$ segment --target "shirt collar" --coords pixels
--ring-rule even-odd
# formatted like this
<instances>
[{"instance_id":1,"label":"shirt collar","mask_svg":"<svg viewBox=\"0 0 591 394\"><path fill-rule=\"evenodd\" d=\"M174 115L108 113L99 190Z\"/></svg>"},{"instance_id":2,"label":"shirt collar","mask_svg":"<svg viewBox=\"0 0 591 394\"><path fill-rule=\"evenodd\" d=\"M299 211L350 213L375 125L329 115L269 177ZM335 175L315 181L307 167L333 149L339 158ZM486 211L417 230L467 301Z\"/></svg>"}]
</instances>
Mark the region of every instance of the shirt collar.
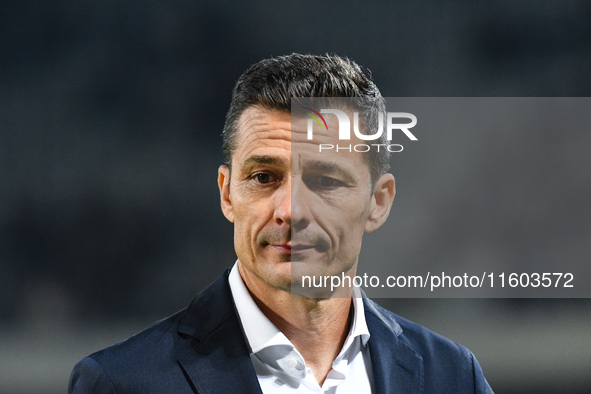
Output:
<instances>
[{"instance_id":1,"label":"shirt collar","mask_svg":"<svg viewBox=\"0 0 591 394\"><path fill-rule=\"evenodd\" d=\"M361 293L359 288L354 288L354 296L353 300L354 314L352 324L349 335L347 339L343 348L347 348L350 344L348 339L354 340L357 336L361 337L362 342L365 347L370 337L370 334L366 322L363 301Z\"/></svg>"},{"instance_id":2,"label":"shirt collar","mask_svg":"<svg viewBox=\"0 0 591 394\"><path fill-rule=\"evenodd\" d=\"M268 347L276 345L287 345L293 347L289 340L261 311L253 300L244 283L240 275L236 261L231 271L229 277L229 283L235 305L248 343L253 355ZM365 317L363 302L359 291L356 287L354 290L355 296L353 299L353 318L349 333L341 351L337 359L342 357L346 353L353 343L358 336L365 347L370 336Z\"/></svg>"}]
</instances>

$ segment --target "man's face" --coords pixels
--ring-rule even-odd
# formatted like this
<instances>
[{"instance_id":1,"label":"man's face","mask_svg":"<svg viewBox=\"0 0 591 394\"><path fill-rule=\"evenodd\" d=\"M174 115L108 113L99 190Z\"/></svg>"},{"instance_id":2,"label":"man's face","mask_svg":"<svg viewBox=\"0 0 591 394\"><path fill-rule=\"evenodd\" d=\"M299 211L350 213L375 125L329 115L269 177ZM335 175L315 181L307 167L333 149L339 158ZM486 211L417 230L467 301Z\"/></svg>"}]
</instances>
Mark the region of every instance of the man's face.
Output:
<instances>
[{"instance_id":1,"label":"man's face","mask_svg":"<svg viewBox=\"0 0 591 394\"><path fill-rule=\"evenodd\" d=\"M263 288L269 285L286 291L290 288L292 262L303 262L317 274L335 275L355 270L364 231L376 229L372 214L376 209L376 199L371 187L368 167L360 153L341 151L318 152L318 143L337 145L337 137L317 131L313 142L306 139L306 119L296 119L292 130L291 113L265 110L259 107L251 107L241 114L231 172L224 165L220 169L219 183L224 214L235 225L234 241L242 276L249 287L255 286ZM329 130L337 130L337 121L330 119Z\"/></svg>"}]
</instances>

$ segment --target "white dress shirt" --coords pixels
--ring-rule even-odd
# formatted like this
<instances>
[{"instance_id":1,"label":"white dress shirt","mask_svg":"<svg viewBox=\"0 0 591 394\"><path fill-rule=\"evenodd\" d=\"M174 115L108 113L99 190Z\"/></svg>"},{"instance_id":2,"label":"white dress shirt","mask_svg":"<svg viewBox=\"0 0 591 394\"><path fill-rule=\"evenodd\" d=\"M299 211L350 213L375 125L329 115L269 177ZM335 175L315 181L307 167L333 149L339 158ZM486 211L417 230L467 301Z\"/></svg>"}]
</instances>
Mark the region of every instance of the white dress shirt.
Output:
<instances>
[{"instance_id":1,"label":"white dress shirt","mask_svg":"<svg viewBox=\"0 0 591 394\"><path fill-rule=\"evenodd\" d=\"M229 284L247 342L251 350L250 356L254 366L263 394L301 393L354 394L372 393L373 379L369 349L367 345L370 336L366 323L362 299L358 297L353 298L354 313L349 333L340 352L332 364L332 368L322 386L318 384L310 368L306 366L302 356L289 340L260 310L250 295L239 273L237 263L233 267L229 276Z\"/></svg>"}]
</instances>

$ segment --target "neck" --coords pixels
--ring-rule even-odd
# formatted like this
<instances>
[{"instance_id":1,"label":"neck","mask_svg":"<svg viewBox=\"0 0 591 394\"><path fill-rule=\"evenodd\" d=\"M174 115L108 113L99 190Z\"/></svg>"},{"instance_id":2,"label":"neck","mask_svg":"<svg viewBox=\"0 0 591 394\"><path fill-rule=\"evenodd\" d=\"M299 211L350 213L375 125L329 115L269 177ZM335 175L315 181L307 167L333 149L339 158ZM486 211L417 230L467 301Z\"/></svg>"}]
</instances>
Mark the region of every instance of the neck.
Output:
<instances>
[{"instance_id":1,"label":"neck","mask_svg":"<svg viewBox=\"0 0 591 394\"><path fill-rule=\"evenodd\" d=\"M302 355L308 367L312 370L317 381L321 385L332 368L332 363L341 350L348 333L352 317L351 298L329 298L323 299L295 298L287 291L275 288L254 278L239 261L238 267L240 274L253 299L259 308L265 315L291 342Z\"/></svg>"}]
</instances>

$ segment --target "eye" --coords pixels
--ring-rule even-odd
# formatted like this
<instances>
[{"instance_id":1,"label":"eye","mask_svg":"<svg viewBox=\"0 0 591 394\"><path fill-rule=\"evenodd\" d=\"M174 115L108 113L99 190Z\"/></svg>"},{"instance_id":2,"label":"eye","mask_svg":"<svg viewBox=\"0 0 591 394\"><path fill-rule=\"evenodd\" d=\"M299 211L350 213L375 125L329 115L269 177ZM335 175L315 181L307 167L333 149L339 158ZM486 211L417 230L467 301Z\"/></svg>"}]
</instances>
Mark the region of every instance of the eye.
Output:
<instances>
[{"instance_id":1,"label":"eye","mask_svg":"<svg viewBox=\"0 0 591 394\"><path fill-rule=\"evenodd\" d=\"M346 185L338 176L335 178L330 176L318 174L308 174L303 176L303 179L305 183L310 190L314 190L318 192L329 192L338 190Z\"/></svg>"},{"instance_id":2,"label":"eye","mask_svg":"<svg viewBox=\"0 0 591 394\"><path fill-rule=\"evenodd\" d=\"M331 187L336 185L337 183L338 182L334 179L326 176L320 176L318 180L321 186L326 187Z\"/></svg>"},{"instance_id":3,"label":"eye","mask_svg":"<svg viewBox=\"0 0 591 394\"><path fill-rule=\"evenodd\" d=\"M271 182L275 180L275 179L271 174L267 173L256 173L253 177L258 183L262 184L266 184Z\"/></svg>"}]
</instances>

